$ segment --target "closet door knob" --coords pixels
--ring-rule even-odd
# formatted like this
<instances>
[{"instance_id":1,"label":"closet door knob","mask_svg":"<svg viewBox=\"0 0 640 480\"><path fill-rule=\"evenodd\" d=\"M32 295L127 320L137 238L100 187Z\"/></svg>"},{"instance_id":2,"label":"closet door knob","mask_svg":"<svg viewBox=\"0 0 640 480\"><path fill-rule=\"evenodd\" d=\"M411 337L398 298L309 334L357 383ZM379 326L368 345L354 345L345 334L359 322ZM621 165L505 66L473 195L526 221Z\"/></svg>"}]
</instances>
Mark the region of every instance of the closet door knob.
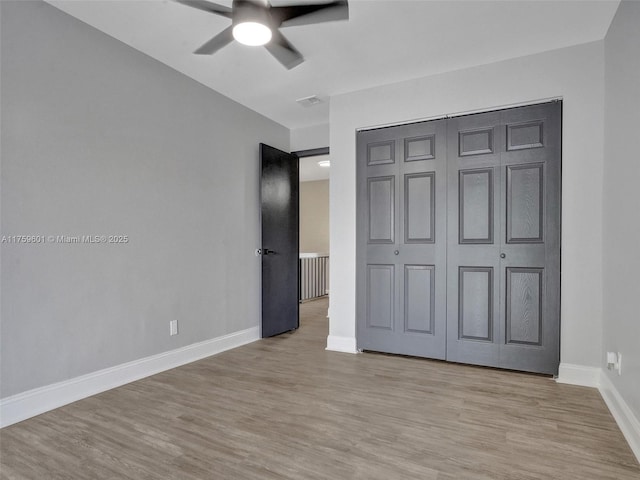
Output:
<instances>
[{"instance_id":1,"label":"closet door knob","mask_svg":"<svg viewBox=\"0 0 640 480\"><path fill-rule=\"evenodd\" d=\"M500 259L501 257L502 259L506 258L506 254L505 253L501 253L500 255Z\"/></svg>"},{"instance_id":2,"label":"closet door knob","mask_svg":"<svg viewBox=\"0 0 640 480\"><path fill-rule=\"evenodd\" d=\"M394 253L394 255L399 255L399 250L395 250Z\"/></svg>"}]
</instances>

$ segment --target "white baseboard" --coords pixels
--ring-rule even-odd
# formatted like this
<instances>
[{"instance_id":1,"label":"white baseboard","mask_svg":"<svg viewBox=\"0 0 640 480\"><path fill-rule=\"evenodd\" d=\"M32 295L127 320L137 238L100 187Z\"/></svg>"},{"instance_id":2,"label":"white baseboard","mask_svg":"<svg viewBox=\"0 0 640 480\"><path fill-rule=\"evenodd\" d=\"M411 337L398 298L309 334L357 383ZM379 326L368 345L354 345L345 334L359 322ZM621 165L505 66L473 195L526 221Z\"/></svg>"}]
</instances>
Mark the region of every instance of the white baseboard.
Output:
<instances>
[{"instance_id":1,"label":"white baseboard","mask_svg":"<svg viewBox=\"0 0 640 480\"><path fill-rule=\"evenodd\" d=\"M20 393L0 400L0 428L10 425L65 405L102 392L218 353L247 344L260 339L260 327L254 327L190 345L98 371L68 380Z\"/></svg>"},{"instance_id":2,"label":"white baseboard","mask_svg":"<svg viewBox=\"0 0 640 480\"><path fill-rule=\"evenodd\" d=\"M326 350L347 353L358 353L356 347L356 339L353 337L346 337L331 335L327 336L327 345Z\"/></svg>"},{"instance_id":3,"label":"white baseboard","mask_svg":"<svg viewBox=\"0 0 640 480\"><path fill-rule=\"evenodd\" d=\"M597 388L611 413L633 452L640 463L640 422L620 394L608 377L606 373L600 368L571 364L561 364L559 370L559 374L556 381L562 383Z\"/></svg>"},{"instance_id":4,"label":"white baseboard","mask_svg":"<svg viewBox=\"0 0 640 480\"><path fill-rule=\"evenodd\" d=\"M558 383L562 383L597 388L599 385L601 372L601 368L573 364L561 363L559 367L559 374L556 380Z\"/></svg>"},{"instance_id":5,"label":"white baseboard","mask_svg":"<svg viewBox=\"0 0 640 480\"><path fill-rule=\"evenodd\" d=\"M605 372L602 372L600 380L599 390L604 400L628 443L640 463L640 422L633 412L624 400Z\"/></svg>"}]
</instances>

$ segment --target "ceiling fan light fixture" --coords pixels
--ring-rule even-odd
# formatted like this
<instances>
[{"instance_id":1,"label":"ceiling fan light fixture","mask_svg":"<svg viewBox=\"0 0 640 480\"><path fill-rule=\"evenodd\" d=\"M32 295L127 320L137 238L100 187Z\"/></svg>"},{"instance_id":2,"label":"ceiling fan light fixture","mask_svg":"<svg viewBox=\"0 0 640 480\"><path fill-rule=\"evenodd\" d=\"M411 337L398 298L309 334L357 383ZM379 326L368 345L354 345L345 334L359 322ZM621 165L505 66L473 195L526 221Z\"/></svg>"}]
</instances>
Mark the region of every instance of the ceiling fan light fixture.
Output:
<instances>
[{"instance_id":1,"label":"ceiling fan light fixture","mask_svg":"<svg viewBox=\"0 0 640 480\"><path fill-rule=\"evenodd\" d=\"M272 37L272 32L270 28L262 23L250 21L239 23L233 27L233 37L239 42L245 45L252 46L259 46L264 45L270 41Z\"/></svg>"},{"instance_id":2,"label":"ceiling fan light fixture","mask_svg":"<svg viewBox=\"0 0 640 480\"><path fill-rule=\"evenodd\" d=\"M309 3L319 0L299 0L303 3L272 6L269 0L232 0L231 7L217 4L210 0L174 0L174 1L199 10L225 17L230 20L232 24L200 46L194 53L198 55L211 55L235 40L243 44L253 46L265 46L266 50L289 71L304 62L303 56L280 31L280 27L314 24L349 19L348 0L321 0L322 3Z\"/></svg>"}]
</instances>

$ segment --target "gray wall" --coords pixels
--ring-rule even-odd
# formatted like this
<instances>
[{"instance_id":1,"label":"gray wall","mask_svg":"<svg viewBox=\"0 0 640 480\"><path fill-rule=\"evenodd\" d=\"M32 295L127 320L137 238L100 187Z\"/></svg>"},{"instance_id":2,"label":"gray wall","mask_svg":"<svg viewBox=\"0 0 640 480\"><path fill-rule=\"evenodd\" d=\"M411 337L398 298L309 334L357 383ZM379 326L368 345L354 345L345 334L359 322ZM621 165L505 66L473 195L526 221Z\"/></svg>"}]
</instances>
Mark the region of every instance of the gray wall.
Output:
<instances>
[{"instance_id":1,"label":"gray wall","mask_svg":"<svg viewBox=\"0 0 640 480\"><path fill-rule=\"evenodd\" d=\"M252 253L259 244L258 143L263 142L288 150L290 131L42 2L1 2L1 55L2 168L1 191L2 235L129 235L126 245L52 244L36 245L2 244L1 393L3 397L197 342L260 325L260 262ZM180 335L169 338L169 320L179 319Z\"/></svg>"},{"instance_id":2,"label":"gray wall","mask_svg":"<svg viewBox=\"0 0 640 480\"><path fill-rule=\"evenodd\" d=\"M637 303L640 298L640 215L638 211L640 204L640 166L638 142L638 127L640 123L640 24L640 2L622 1L605 40L605 155L603 217L603 273L604 277L603 300L603 352L611 351L623 353L622 377L607 371L605 366L604 371L636 416L640 420L640 310Z\"/></svg>"}]
</instances>

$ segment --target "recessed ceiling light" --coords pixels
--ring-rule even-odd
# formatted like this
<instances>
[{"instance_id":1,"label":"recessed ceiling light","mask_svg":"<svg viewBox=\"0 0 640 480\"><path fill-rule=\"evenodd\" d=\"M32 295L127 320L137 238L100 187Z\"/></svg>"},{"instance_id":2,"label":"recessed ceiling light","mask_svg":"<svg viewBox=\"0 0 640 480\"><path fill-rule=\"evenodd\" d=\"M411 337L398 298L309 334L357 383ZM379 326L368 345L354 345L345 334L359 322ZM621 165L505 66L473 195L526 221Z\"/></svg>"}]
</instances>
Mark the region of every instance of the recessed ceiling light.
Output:
<instances>
[{"instance_id":1,"label":"recessed ceiling light","mask_svg":"<svg viewBox=\"0 0 640 480\"><path fill-rule=\"evenodd\" d=\"M318 164L321 167L330 167L330 161L328 160L322 160L324 161L319 161Z\"/></svg>"}]
</instances>

